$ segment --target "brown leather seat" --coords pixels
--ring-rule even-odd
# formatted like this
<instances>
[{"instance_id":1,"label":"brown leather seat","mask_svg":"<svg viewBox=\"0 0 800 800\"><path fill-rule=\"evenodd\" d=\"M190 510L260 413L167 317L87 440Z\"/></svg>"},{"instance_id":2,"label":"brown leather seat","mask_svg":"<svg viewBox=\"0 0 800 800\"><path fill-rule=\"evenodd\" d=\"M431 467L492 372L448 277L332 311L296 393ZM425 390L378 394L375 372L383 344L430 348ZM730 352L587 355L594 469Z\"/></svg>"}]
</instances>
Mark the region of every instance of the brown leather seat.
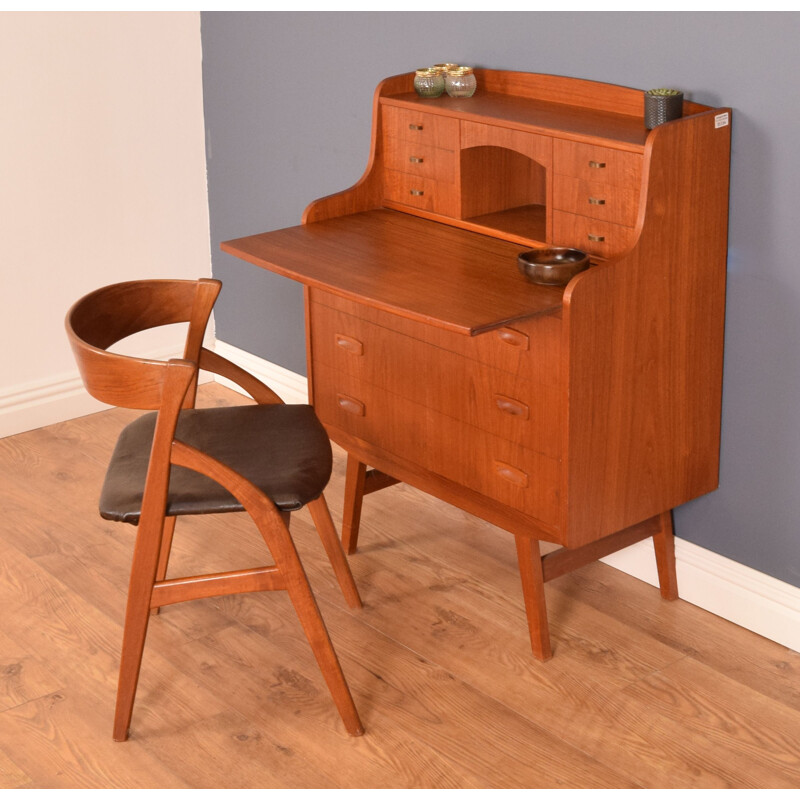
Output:
<instances>
[{"instance_id":1,"label":"brown leather seat","mask_svg":"<svg viewBox=\"0 0 800 800\"><path fill-rule=\"evenodd\" d=\"M187 410L180 414L175 436L182 441L214 457L254 484L283 512L296 511L320 496L330 477L332 465L331 447L326 432L310 406L276 404ZM106 519L138 524L157 414L146 414L125 428L119 438L108 469L100 500L100 513ZM172 516L244 511L243 504L221 485L200 473L173 465L171 469L165 514Z\"/></svg>"},{"instance_id":2,"label":"brown leather seat","mask_svg":"<svg viewBox=\"0 0 800 800\"><path fill-rule=\"evenodd\" d=\"M154 412L139 417L122 431L110 463L100 501L102 517L138 525L128 596L113 737L124 742L128 734L150 613L175 602L234 593L286 589L349 734L358 736L363 730L348 687L288 529L289 514L307 504L347 603L360 608L360 598L322 493L330 477L332 460L329 439L310 405L285 405L275 393L247 372L202 346L205 328L222 284L218 281L203 279L196 281L135 281L101 288L78 301L67 314L67 332L85 384L91 394L105 403ZM273 565L229 572L167 579L166 575L176 516L243 511L249 513L273 556ZM111 353L107 348L127 336L154 326L189 322L183 358L163 362ZM256 400L256 405L194 409L199 369L218 373L240 385Z\"/></svg>"}]
</instances>

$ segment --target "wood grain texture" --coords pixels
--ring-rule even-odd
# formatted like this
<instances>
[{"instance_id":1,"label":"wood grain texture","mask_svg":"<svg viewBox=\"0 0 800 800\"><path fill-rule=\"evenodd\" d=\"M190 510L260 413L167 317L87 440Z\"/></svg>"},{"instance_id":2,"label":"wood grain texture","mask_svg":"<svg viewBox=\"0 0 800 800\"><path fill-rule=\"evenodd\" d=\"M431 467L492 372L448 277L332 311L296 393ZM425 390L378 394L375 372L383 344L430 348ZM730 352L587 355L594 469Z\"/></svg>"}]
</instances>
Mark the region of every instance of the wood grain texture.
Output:
<instances>
[{"instance_id":1,"label":"wood grain texture","mask_svg":"<svg viewBox=\"0 0 800 800\"><path fill-rule=\"evenodd\" d=\"M527 281L517 270L518 245L475 234L394 211L377 210L223 242L222 251L301 282L405 317L469 336L560 309L563 288L538 286Z\"/></svg>"},{"instance_id":2,"label":"wood grain texture","mask_svg":"<svg viewBox=\"0 0 800 800\"><path fill-rule=\"evenodd\" d=\"M347 610L308 511L293 514L294 538L369 731L359 739L346 738L286 595L245 595L171 606L149 622L153 643L141 681L136 733L124 747L110 742L107 730L132 537L127 527L106 523L95 514L96 488L120 423L128 413L115 410L0 440L6 523L0 532L0 600L3 604L0 663L22 666L0 684L0 779L4 788L723 788L800 788L800 655L681 601L664 604L654 589L600 562L545 584L557 657L543 665L531 660L514 544L506 533L403 484L372 495L363 510L364 542L351 564L365 604L361 612ZM170 570L176 575L194 568L199 547L213 560L256 563L264 544L245 516L185 519L185 535L176 536ZM337 448L330 497L334 523L339 526L346 455ZM200 403L241 402L230 391L208 384L199 389Z\"/></svg>"},{"instance_id":3,"label":"wood grain texture","mask_svg":"<svg viewBox=\"0 0 800 800\"><path fill-rule=\"evenodd\" d=\"M716 488L718 471L726 258L730 127L715 128L713 111L653 131L645 158L647 178L636 246L624 256L578 275L565 293L564 330L570 401L565 481L570 485L565 522L568 542L579 544L594 536L608 534Z\"/></svg>"}]
</instances>

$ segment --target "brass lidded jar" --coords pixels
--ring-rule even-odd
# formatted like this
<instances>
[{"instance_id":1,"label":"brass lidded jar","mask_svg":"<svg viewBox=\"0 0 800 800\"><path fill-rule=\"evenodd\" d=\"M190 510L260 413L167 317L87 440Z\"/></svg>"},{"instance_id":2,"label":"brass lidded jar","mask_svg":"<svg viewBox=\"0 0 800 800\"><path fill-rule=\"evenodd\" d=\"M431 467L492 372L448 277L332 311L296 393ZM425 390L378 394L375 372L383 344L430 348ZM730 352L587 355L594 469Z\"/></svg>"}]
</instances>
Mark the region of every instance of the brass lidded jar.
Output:
<instances>
[{"instance_id":1,"label":"brass lidded jar","mask_svg":"<svg viewBox=\"0 0 800 800\"><path fill-rule=\"evenodd\" d=\"M476 77L472 68L464 66L459 66L448 70L445 80L445 87L449 96L454 97L471 97L475 92L477 85Z\"/></svg>"},{"instance_id":2,"label":"brass lidded jar","mask_svg":"<svg viewBox=\"0 0 800 800\"><path fill-rule=\"evenodd\" d=\"M416 70L414 81L414 88L419 96L425 98L433 98L441 96L445 89L445 77L443 73L435 68L425 68Z\"/></svg>"}]
</instances>

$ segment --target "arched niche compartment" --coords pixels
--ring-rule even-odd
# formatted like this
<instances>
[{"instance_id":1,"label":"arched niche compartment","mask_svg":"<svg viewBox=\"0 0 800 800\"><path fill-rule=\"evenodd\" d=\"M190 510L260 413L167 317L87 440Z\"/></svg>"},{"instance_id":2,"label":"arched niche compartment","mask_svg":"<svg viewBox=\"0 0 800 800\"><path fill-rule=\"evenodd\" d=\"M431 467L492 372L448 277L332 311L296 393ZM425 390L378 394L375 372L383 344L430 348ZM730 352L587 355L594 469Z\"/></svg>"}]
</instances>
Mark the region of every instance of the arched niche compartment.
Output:
<instances>
[{"instance_id":1,"label":"arched niche compartment","mask_svg":"<svg viewBox=\"0 0 800 800\"><path fill-rule=\"evenodd\" d=\"M547 240L548 175L546 166L518 150L496 145L478 145L460 149L461 200L462 219L511 234L543 242Z\"/></svg>"}]
</instances>

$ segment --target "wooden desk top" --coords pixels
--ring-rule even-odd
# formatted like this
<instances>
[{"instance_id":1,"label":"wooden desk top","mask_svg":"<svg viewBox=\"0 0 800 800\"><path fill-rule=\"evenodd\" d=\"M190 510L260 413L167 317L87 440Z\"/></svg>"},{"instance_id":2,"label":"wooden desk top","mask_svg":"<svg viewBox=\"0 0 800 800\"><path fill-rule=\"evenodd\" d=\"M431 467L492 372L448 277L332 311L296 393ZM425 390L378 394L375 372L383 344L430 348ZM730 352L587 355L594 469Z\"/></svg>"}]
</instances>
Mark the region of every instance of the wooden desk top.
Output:
<instances>
[{"instance_id":1,"label":"wooden desk top","mask_svg":"<svg viewBox=\"0 0 800 800\"><path fill-rule=\"evenodd\" d=\"M562 305L563 287L538 286L528 281L517 269L517 257L523 246L394 211L380 209L223 242L220 248L225 252L289 278L409 318L466 335L474 335L527 318L557 311Z\"/></svg>"}]
</instances>

